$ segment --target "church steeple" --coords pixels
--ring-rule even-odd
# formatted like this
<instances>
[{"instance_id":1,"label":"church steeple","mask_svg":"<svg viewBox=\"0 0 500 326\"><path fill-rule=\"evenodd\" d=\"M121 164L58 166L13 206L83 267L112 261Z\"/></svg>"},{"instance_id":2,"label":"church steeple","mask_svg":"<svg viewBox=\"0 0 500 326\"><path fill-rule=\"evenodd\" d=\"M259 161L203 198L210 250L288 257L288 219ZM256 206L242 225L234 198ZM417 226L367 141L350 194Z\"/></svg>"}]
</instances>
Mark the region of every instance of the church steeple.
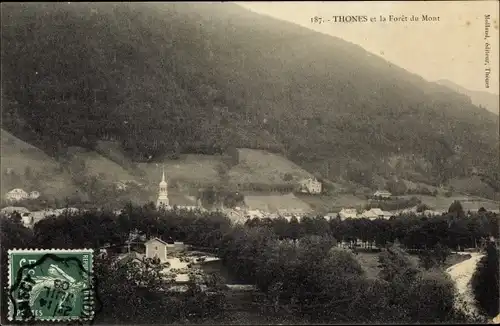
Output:
<instances>
[{"instance_id":1,"label":"church steeple","mask_svg":"<svg viewBox=\"0 0 500 326\"><path fill-rule=\"evenodd\" d=\"M168 186L167 185L167 183L165 179L165 175L164 166L162 166L162 179L160 183L160 189L162 185Z\"/></svg>"},{"instance_id":2,"label":"church steeple","mask_svg":"<svg viewBox=\"0 0 500 326\"><path fill-rule=\"evenodd\" d=\"M162 179L160 183L159 184L159 193L157 201L157 207L158 209L163 208L168 208L169 206L168 191L168 185L166 180L165 175L164 167L162 165Z\"/></svg>"}]
</instances>

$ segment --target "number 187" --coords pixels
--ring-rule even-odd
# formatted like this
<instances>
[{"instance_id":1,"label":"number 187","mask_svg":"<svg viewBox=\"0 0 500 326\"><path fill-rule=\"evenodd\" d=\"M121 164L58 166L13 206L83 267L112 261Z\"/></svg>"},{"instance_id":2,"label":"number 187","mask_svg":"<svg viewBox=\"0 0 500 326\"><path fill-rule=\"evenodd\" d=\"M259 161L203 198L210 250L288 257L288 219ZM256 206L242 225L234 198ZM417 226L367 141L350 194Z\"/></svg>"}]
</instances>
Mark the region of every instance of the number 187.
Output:
<instances>
[{"instance_id":1,"label":"number 187","mask_svg":"<svg viewBox=\"0 0 500 326\"><path fill-rule=\"evenodd\" d=\"M321 24L322 22L322 18L317 16L313 16L315 17L311 17L311 23L317 23Z\"/></svg>"}]
</instances>

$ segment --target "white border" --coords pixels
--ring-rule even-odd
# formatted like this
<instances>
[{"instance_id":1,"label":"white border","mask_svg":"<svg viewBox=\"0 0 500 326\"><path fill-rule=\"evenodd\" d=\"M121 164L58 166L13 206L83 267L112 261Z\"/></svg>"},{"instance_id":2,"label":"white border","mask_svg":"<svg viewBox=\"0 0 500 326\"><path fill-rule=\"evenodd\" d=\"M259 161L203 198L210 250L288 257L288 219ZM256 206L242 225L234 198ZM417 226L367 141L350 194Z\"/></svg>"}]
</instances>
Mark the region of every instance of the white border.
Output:
<instances>
[{"instance_id":1,"label":"white border","mask_svg":"<svg viewBox=\"0 0 500 326\"><path fill-rule=\"evenodd\" d=\"M95 258L93 249L83 248L85 249L8 249L8 278L7 295L9 295L12 284L12 266L11 260L12 254L51 254L49 253L60 254L74 253L83 254L90 254L92 257L91 263L89 267L90 280L89 280L93 287L94 291L94 297L92 301L94 308L89 317L85 318L72 316L42 319L36 317L29 321L48 322L60 322L83 321L92 321L95 316L95 280L93 275ZM14 321L14 318L12 310L12 303L9 296L8 299L8 314L7 316L9 321ZM21 322L24 320L16 320Z\"/></svg>"}]
</instances>

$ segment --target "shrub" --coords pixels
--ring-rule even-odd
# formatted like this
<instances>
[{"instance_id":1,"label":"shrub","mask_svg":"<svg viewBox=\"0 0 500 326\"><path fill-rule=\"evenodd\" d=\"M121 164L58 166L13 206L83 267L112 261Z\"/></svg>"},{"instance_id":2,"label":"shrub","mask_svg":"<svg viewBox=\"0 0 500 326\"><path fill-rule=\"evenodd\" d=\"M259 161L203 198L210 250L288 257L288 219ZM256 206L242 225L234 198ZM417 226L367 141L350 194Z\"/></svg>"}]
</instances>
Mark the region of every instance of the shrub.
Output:
<instances>
[{"instance_id":1,"label":"shrub","mask_svg":"<svg viewBox=\"0 0 500 326\"><path fill-rule=\"evenodd\" d=\"M283 176L283 181L291 181L293 180L293 176L292 174L287 172L287 174L286 172Z\"/></svg>"}]
</instances>

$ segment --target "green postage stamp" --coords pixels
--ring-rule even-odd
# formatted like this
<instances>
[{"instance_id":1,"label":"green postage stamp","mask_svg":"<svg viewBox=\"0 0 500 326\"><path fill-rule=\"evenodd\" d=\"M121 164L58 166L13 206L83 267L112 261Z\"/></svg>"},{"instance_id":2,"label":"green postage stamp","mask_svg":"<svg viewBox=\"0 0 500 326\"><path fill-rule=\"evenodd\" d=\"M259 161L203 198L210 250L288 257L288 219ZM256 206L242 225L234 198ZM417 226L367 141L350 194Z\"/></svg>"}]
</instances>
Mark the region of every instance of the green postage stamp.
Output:
<instances>
[{"instance_id":1,"label":"green postage stamp","mask_svg":"<svg viewBox=\"0 0 500 326\"><path fill-rule=\"evenodd\" d=\"M95 296L93 277L93 250L88 249L72 250L53 249L49 250L22 250L17 249L8 251L9 265L9 321L90 321L94 318Z\"/></svg>"}]
</instances>

